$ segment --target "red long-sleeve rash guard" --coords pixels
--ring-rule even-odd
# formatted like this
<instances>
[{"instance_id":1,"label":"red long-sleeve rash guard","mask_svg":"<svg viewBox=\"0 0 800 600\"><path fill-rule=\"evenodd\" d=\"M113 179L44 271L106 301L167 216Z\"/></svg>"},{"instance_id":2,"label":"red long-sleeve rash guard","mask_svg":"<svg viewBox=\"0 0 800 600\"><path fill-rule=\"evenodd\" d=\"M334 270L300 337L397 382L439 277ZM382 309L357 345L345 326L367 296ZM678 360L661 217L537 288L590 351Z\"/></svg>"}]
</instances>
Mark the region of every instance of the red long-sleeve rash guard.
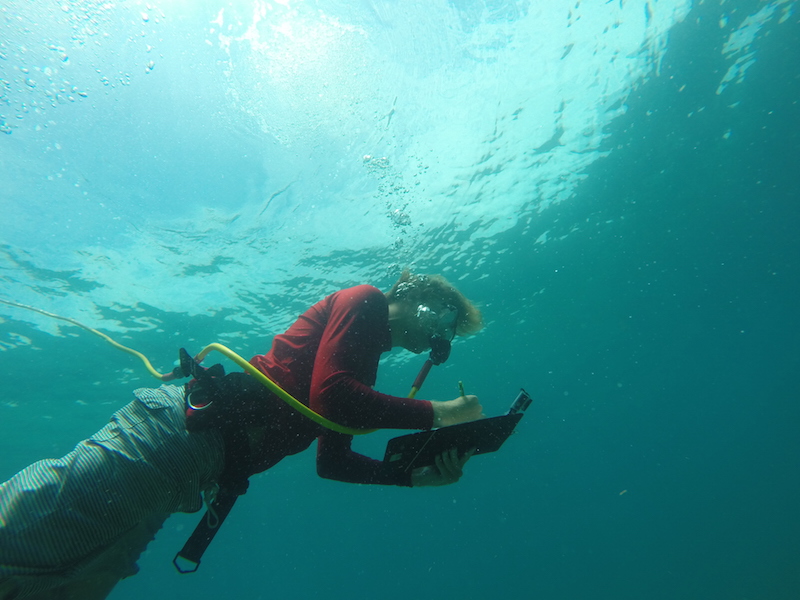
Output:
<instances>
[{"instance_id":1,"label":"red long-sleeve rash guard","mask_svg":"<svg viewBox=\"0 0 800 600\"><path fill-rule=\"evenodd\" d=\"M387 299L376 287L362 285L334 293L310 308L283 334L275 337L270 352L253 358L250 362L297 399L330 420L352 428L428 429L432 426L433 410L430 402L387 395L374 390L380 354L391 349ZM268 468L285 456L306 448L318 436L317 471L321 477L356 483L410 485L410 474L400 474L386 468L384 463L351 451L352 437L325 429L293 410L280 409L274 415L258 460L261 470Z\"/></svg>"}]
</instances>

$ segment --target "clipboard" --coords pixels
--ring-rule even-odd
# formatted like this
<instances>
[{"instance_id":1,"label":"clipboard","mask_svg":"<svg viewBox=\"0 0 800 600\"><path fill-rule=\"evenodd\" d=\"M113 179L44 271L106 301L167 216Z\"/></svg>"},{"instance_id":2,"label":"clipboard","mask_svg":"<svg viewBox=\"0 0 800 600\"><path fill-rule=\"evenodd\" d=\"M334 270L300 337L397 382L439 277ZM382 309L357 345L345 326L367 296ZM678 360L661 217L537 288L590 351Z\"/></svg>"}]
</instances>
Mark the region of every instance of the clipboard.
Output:
<instances>
[{"instance_id":1,"label":"clipboard","mask_svg":"<svg viewBox=\"0 0 800 600\"><path fill-rule=\"evenodd\" d=\"M497 451L514 431L532 400L525 390L521 389L508 412L504 415L406 435L389 440L383 461L396 469L406 472L412 469L433 465L437 456L450 449L457 448L459 456L474 448L476 455Z\"/></svg>"}]
</instances>

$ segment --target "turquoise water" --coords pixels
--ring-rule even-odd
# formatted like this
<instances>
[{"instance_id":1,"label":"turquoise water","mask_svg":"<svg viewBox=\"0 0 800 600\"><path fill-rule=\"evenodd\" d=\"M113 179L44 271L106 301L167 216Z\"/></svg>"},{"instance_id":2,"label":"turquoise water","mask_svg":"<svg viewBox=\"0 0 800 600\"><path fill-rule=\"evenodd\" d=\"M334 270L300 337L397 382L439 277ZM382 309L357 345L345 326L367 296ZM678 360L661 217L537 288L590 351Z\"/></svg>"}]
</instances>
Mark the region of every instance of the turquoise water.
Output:
<instances>
[{"instance_id":1,"label":"turquoise water","mask_svg":"<svg viewBox=\"0 0 800 600\"><path fill-rule=\"evenodd\" d=\"M456 343L450 361L433 371L419 396L441 400L457 395L458 380L481 398L488 414L503 413L521 385L535 397L531 409L501 453L474 458L457 486L419 490L346 485L317 478L310 450L257 477L210 548L197 575L178 576L169 563L200 515L175 515L139 562L143 572L119 585L110 598L271 597L651 598L792 599L800 595L798 342L798 96L796 2L740 2L486 3L119 3L9 4L0 15L0 228L0 297L78 319L145 353L162 370L171 369L180 345L193 350L219 340L246 356L266 351L271 338L311 303L337 288L367 281L387 290L402 267L444 274L482 306L488 327L475 338ZM36 459L64 454L129 400L132 388L155 384L138 362L78 328L0 304L0 476L4 479ZM406 394L422 359L396 352L386 356L376 388ZM379 458L390 435L383 432L356 441L356 448Z\"/></svg>"}]
</instances>

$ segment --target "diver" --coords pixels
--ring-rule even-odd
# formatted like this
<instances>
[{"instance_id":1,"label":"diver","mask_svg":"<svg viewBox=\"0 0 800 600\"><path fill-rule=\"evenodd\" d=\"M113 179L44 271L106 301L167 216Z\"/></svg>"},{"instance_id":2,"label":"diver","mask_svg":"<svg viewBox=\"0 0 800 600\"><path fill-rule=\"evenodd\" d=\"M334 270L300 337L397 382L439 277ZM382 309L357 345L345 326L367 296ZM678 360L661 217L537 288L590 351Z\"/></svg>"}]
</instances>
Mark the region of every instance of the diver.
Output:
<instances>
[{"instance_id":1,"label":"diver","mask_svg":"<svg viewBox=\"0 0 800 600\"><path fill-rule=\"evenodd\" d=\"M299 413L245 372L224 373L221 364L205 369L189 358L188 369L194 377L186 386L163 385L157 389L136 389L133 401L112 415L110 423L62 458L37 461L0 486L0 600L104 599L119 581L138 572L137 559L172 512L198 512L204 505L231 508L234 499L246 490L249 476L269 469L286 456L301 452L317 439L317 471L320 476L345 482L406 486L432 486L456 483L471 453L444 452L433 465L405 473L351 450L352 436L329 429ZM320 415L346 428L430 429L483 418L482 408L476 395L463 395L450 401L432 401L386 395L374 390L380 355L398 346L419 354L431 348L440 363L448 357L451 339L477 332L483 326L480 311L452 285L439 275L413 275L406 270L386 295L373 286L361 285L335 292L308 309L285 333L275 336L268 354L253 357L250 363L289 394ZM223 515L210 509L185 548L196 563Z\"/></svg>"}]
</instances>

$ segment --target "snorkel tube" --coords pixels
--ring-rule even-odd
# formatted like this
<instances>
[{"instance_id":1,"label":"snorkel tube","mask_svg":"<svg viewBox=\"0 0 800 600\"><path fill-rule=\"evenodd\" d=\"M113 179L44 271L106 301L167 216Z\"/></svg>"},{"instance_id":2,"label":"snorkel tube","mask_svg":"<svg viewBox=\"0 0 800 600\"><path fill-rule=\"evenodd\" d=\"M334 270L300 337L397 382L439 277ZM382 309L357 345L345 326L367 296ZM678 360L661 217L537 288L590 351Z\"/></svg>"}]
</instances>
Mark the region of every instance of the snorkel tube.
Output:
<instances>
[{"instance_id":1,"label":"snorkel tube","mask_svg":"<svg viewBox=\"0 0 800 600\"><path fill-rule=\"evenodd\" d=\"M431 351L429 357L425 362L419 372L413 384L410 392L408 398L413 399L423 384L429 373L432 366L441 364L446 361L449 357L451 349L451 342L443 337L436 335L430 338Z\"/></svg>"}]
</instances>

